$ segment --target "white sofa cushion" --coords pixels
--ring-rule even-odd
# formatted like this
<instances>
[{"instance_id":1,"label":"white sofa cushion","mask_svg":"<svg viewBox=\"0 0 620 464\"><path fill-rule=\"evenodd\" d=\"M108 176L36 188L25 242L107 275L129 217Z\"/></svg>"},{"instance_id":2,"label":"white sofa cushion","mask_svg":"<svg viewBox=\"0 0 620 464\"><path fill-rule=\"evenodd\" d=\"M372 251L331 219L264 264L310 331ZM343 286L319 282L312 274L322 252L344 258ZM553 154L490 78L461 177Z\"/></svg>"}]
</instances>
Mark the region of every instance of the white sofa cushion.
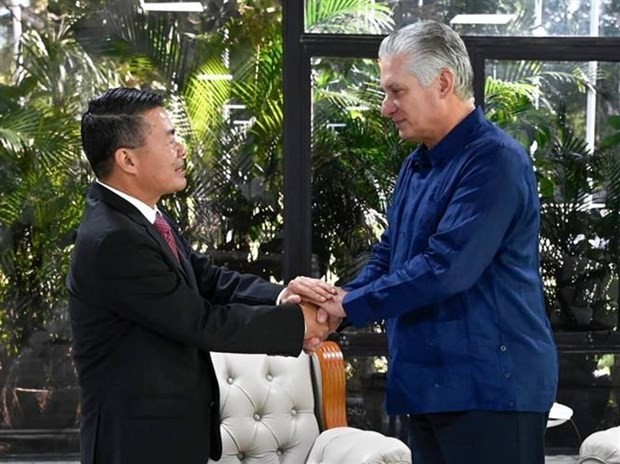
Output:
<instances>
[{"instance_id":1,"label":"white sofa cushion","mask_svg":"<svg viewBox=\"0 0 620 464\"><path fill-rule=\"evenodd\" d=\"M410 450L405 444L396 438L388 437L373 431L361 430L350 427L339 427L324 431L317 439L311 451L306 464L411 464L412 459Z\"/></svg>"},{"instance_id":2,"label":"white sofa cushion","mask_svg":"<svg viewBox=\"0 0 620 464\"><path fill-rule=\"evenodd\" d=\"M587 437L583 442L580 448L579 459L578 464L620 464L620 425L606 430L595 432Z\"/></svg>"}]
</instances>

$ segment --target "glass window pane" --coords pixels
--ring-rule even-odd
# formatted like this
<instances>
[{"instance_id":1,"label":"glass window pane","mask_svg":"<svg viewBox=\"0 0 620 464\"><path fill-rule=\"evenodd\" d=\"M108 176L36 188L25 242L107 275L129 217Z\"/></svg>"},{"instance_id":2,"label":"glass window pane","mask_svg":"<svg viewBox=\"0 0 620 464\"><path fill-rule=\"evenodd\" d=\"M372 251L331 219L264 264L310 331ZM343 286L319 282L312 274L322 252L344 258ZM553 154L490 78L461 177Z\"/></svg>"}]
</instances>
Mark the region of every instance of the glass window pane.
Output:
<instances>
[{"instance_id":1,"label":"glass window pane","mask_svg":"<svg viewBox=\"0 0 620 464\"><path fill-rule=\"evenodd\" d=\"M312 178L313 252L317 260L321 276L325 276L329 281L343 283L355 276L368 255L371 245L376 242L385 226L385 213L401 163L413 147L401 141L391 121L382 117L379 111L383 95L378 85L379 70L375 59L348 59L314 58L313 63L313 127L312 140L313 174Z\"/></svg>"},{"instance_id":2,"label":"glass window pane","mask_svg":"<svg viewBox=\"0 0 620 464\"><path fill-rule=\"evenodd\" d=\"M554 36L618 36L620 29L618 22L620 15L620 5L612 0L521 0L517 1L495 0L473 2L469 1L429 0L383 0L379 1L363 0L352 2L357 8L348 7L345 11L335 8L330 11L325 8L320 9L321 0L306 0L306 31L317 33L354 33L377 34L389 32L393 26L399 26L423 19L431 19L450 24L462 35Z\"/></svg>"},{"instance_id":3,"label":"glass window pane","mask_svg":"<svg viewBox=\"0 0 620 464\"><path fill-rule=\"evenodd\" d=\"M304 17L305 31L314 33L349 34L384 34L390 31L395 26L391 6L380 1L368 0L357 0L346 2L336 2L316 0L305 0L305 13Z\"/></svg>"},{"instance_id":4,"label":"glass window pane","mask_svg":"<svg viewBox=\"0 0 620 464\"><path fill-rule=\"evenodd\" d=\"M546 440L548 448L569 449L578 449L582 440L595 431L607 429L618 425L618 406L617 399L620 394L620 354L600 353L561 353L559 357L560 367L560 373L558 391L556 401L569 407L573 410L572 423L547 429Z\"/></svg>"},{"instance_id":5,"label":"glass window pane","mask_svg":"<svg viewBox=\"0 0 620 464\"><path fill-rule=\"evenodd\" d=\"M0 83L6 83L9 72L14 70L16 62L15 61L13 33L13 22L8 9L5 9L6 13L2 15L2 8L0 8L0 69L5 70L0 75Z\"/></svg>"},{"instance_id":6,"label":"glass window pane","mask_svg":"<svg viewBox=\"0 0 620 464\"><path fill-rule=\"evenodd\" d=\"M385 410L385 392L387 380L387 361L385 356L369 356L345 356L347 396L346 400L348 425L365 430L376 430L386 435L399 438L403 441L407 442L406 430L400 416L389 416Z\"/></svg>"}]
</instances>

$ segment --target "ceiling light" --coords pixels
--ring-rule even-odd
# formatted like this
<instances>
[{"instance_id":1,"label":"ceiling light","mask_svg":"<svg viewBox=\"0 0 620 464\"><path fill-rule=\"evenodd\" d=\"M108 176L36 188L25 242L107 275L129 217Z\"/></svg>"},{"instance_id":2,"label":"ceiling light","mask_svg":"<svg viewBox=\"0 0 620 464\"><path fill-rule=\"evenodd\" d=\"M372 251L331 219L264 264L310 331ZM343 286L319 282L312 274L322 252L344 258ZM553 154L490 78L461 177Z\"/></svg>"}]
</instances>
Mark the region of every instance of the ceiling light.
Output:
<instances>
[{"instance_id":1,"label":"ceiling light","mask_svg":"<svg viewBox=\"0 0 620 464\"><path fill-rule=\"evenodd\" d=\"M512 20L516 18L516 14L459 14L454 17L450 22L450 24L478 24L499 25L503 25L507 24Z\"/></svg>"},{"instance_id":2,"label":"ceiling light","mask_svg":"<svg viewBox=\"0 0 620 464\"><path fill-rule=\"evenodd\" d=\"M200 12L205 11L201 2L165 2L157 3L151 2L147 3L141 0L140 4L141 8L145 11L173 12Z\"/></svg>"}]
</instances>

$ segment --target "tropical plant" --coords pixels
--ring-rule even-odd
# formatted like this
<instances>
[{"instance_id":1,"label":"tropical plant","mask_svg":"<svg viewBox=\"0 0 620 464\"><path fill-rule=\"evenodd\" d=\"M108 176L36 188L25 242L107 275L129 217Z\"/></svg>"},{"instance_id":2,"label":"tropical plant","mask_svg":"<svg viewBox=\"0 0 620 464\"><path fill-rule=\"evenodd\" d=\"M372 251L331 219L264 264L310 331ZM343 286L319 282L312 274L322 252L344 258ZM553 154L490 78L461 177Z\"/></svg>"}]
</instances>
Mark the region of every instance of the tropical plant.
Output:
<instances>
[{"instance_id":1,"label":"tropical plant","mask_svg":"<svg viewBox=\"0 0 620 464\"><path fill-rule=\"evenodd\" d=\"M547 277L545 286L547 307L557 328L580 328L584 329L613 328L618 324L618 303L617 296L618 274L617 264L619 256L615 247L617 228L617 193L620 186L620 172L617 165L620 160L620 152L612 149L591 151L584 140L573 133L560 112L555 120L551 120L553 130L537 155L539 171L544 180L541 184L542 216L541 243L543 276Z\"/></svg>"},{"instance_id":2,"label":"tropical plant","mask_svg":"<svg viewBox=\"0 0 620 464\"><path fill-rule=\"evenodd\" d=\"M11 351L17 350L26 337L48 320L51 308L65 300L64 271L67 265L69 249L81 210L83 191L86 179L80 152L79 127L76 117L84 106L84 96L109 84L110 80L70 36L70 27L62 22L57 29L48 31L27 31L22 38L22 64L14 84L0 87L0 156L2 195L0 199L0 269L2 280L0 287L0 324L3 344Z\"/></svg>"},{"instance_id":3,"label":"tropical plant","mask_svg":"<svg viewBox=\"0 0 620 464\"><path fill-rule=\"evenodd\" d=\"M39 30L27 30L21 38L21 63L8 85L0 86L0 337L3 350L0 354L1 413L0 422L3 426L22 427L45 426L59 398L68 395L76 400L75 377L68 355L69 330L67 322L65 277L74 236L82 210L84 193L89 177L80 149L79 116L85 105L87 96L119 83L118 75L109 71L109 63L95 63L74 38L70 22L59 21ZM71 417L62 426L75 426L76 406ZM36 411L41 415L26 414L27 410ZM40 393L39 403L32 392Z\"/></svg>"},{"instance_id":4,"label":"tropical plant","mask_svg":"<svg viewBox=\"0 0 620 464\"><path fill-rule=\"evenodd\" d=\"M342 61L338 60L317 62L314 75L315 87L313 151L313 250L318 256L321 275L328 275L331 280L339 279L340 285L357 274L367 257L371 246L385 228L385 214L401 163L414 146L402 141L388 119L382 117L379 110L383 96L378 84L378 68L376 63L365 60Z\"/></svg>"},{"instance_id":5,"label":"tropical plant","mask_svg":"<svg viewBox=\"0 0 620 464\"><path fill-rule=\"evenodd\" d=\"M380 34L389 32L393 26L392 12L389 5L366 0L307 0L305 4L305 16L306 28L307 32L320 33L325 32L347 34Z\"/></svg>"}]
</instances>

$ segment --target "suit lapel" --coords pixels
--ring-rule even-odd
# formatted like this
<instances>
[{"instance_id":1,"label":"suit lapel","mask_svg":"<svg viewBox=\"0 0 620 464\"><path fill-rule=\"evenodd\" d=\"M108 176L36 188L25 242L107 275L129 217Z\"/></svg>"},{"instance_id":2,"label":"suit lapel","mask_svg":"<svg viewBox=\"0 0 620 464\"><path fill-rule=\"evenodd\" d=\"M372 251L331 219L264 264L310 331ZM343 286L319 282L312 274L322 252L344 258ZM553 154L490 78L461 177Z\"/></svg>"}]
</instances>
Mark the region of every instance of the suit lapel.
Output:
<instances>
[{"instance_id":1,"label":"suit lapel","mask_svg":"<svg viewBox=\"0 0 620 464\"><path fill-rule=\"evenodd\" d=\"M147 234L159 244L165 259L173 268L179 268L179 262L163 237L145 217L141 212L130 203L110 190L95 182L91 186L88 193L88 201L100 201L112 208L127 216L144 229ZM192 285L187 276L185 276L188 284Z\"/></svg>"},{"instance_id":2,"label":"suit lapel","mask_svg":"<svg viewBox=\"0 0 620 464\"><path fill-rule=\"evenodd\" d=\"M161 208L159 208L168 224L171 226L177 247L179 258L180 268L187 282L194 290L198 291L198 287L193 269L190 262L187 249L188 249L187 243L185 241L182 237L175 223L170 218L166 211Z\"/></svg>"}]
</instances>

